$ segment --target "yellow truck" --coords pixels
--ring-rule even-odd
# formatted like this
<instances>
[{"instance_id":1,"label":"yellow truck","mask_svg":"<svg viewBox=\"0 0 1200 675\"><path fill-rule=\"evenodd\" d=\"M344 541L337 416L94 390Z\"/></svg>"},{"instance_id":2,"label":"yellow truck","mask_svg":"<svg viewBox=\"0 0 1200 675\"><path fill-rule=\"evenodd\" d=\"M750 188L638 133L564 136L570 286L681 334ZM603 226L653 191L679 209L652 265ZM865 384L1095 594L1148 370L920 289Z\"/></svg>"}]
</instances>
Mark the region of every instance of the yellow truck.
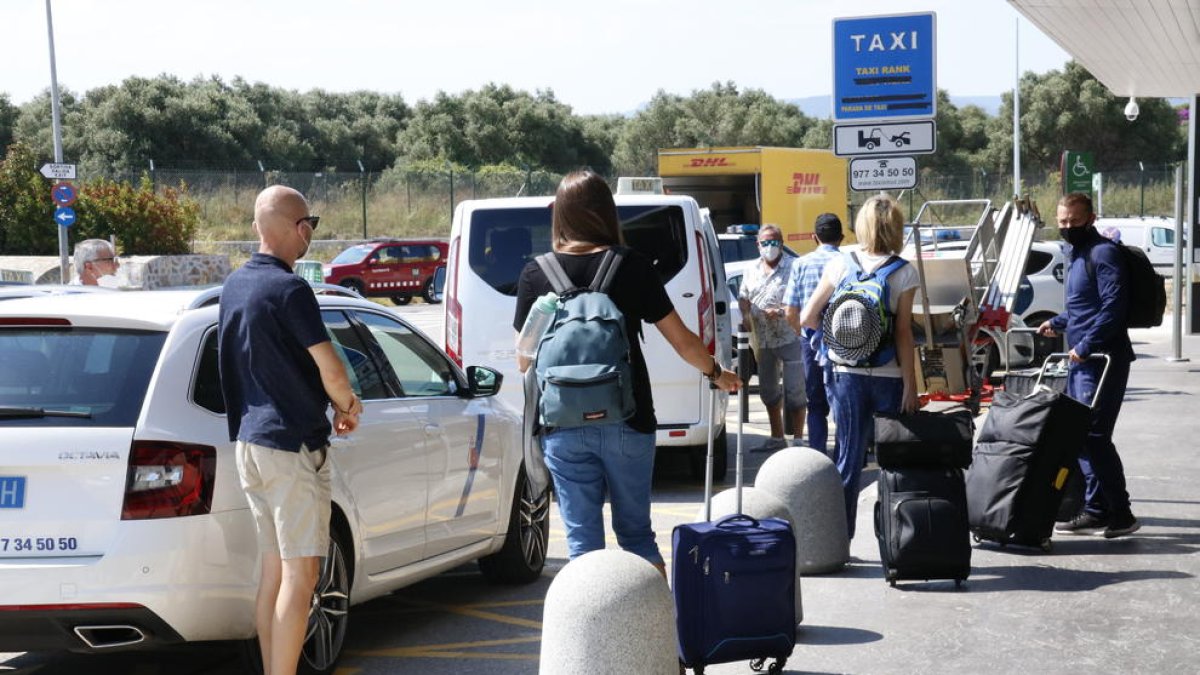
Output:
<instances>
[{"instance_id":1,"label":"yellow truck","mask_svg":"<svg viewBox=\"0 0 1200 675\"><path fill-rule=\"evenodd\" d=\"M711 148L659 149L658 154L658 172L667 193L691 195L702 207L708 207L717 233L725 232L728 225L773 223L780 227L787 245L801 253L815 249L813 224L817 215L826 212L836 213L847 226L847 243L854 240L849 231L846 161L825 150L772 147L715 147Z\"/></svg>"}]
</instances>

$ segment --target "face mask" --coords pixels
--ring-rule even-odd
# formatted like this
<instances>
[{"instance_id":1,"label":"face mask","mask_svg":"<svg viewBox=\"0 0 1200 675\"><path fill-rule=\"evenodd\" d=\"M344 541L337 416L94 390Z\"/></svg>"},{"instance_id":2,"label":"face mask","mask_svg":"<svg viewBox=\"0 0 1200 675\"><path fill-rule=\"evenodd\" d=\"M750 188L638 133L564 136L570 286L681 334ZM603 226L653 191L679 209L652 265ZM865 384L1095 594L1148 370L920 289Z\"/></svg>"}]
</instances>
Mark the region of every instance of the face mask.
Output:
<instances>
[{"instance_id":1,"label":"face mask","mask_svg":"<svg viewBox=\"0 0 1200 675\"><path fill-rule=\"evenodd\" d=\"M1067 243L1073 246L1077 246L1081 243L1088 240L1091 236L1095 229L1093 225L1087 225L1082 227L1064 228L1060 228L1060 234Z\"/></svg>"},{"instance_id":2,"label":"face mask","mask_svg":"<svg viewBox=\"0 0 1200 675\"><path fill-rule=\"evenodd\" d=\"M774 262L779 258L782 252L781 247L777 246L768 246L761 249L763 258L769 262Z\"/></svg>"},{"instance_id":3,"label":"face mask","mask_svg":"<svg viewBox=\"0 0 1200 675\"><path fill-rule=\"evenodd\" d=\"M115 275L108 274L110 275L103 275L97 278L97 285L102 287L113 288L117 288L121 287L120 279Z\"/></svg>"}]
</instances>

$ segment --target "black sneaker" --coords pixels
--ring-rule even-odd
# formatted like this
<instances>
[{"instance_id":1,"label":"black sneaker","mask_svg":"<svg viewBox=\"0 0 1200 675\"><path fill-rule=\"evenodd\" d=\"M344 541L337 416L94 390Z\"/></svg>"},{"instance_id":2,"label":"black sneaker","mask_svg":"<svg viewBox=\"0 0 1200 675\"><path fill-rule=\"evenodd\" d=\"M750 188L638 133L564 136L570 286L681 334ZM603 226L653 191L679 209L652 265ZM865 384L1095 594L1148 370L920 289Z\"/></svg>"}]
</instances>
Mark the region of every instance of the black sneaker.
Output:
<instances>
[{"instance_id":1,"label":"black sneaker","mask_svg":"<svg viewBox=\"0 0 1200 675\"><path fill-rule=\"evenodd\" d=\"M1093 535L1105 532L1109 524L1107 518L1100 517L1084 512L1078 515L1068 522L1057 523L1054 529L1055 532L1060 534L1081 535Z\"/></svg>"},{"instance_id":2,"label":"black sneaker","mask_svg":"<svg viewBox=\"0 0 1200 675\"><path fill-rule=\"evenodd\" d=\"M1140 529L1140 523L1131 513L1127 516L1113 518L1103 532L1104 537L1109 539L1116 538L1131 534Z\"/></svg>"}]
</instances>

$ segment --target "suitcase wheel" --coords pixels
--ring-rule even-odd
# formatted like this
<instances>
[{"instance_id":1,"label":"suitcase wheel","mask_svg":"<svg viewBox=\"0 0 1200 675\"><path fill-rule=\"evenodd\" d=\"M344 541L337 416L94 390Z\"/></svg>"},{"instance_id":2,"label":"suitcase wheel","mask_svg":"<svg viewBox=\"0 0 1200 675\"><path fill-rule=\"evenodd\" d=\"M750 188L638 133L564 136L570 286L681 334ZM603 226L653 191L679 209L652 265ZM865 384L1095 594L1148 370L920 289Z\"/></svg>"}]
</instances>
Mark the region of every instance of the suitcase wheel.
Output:
<instances>
[{"instance_id":1,"label":"suitcase wheel","mask_svg":"<svg viewBox=\"0 0 1200 675\"><path fill-rule=\"evenodd\" d=\"M975 544L979 544L983 541L981 537L977 534L972 534L972 539Z\"/></svg>"},{"instance_id":2,"label":"suitcase wheel","mask_svg":"<svg viewBox=\"0 0 1200 675\"><path fill-rule=\"evenodd\" d=\"M785 657L774 661L767 667L766 672L770 675L778 675L782 673L787 660ZM750 668L756 672L762 672L766 661L765 657L753 660L749 664Z\"/></svg>"}]
</instances>

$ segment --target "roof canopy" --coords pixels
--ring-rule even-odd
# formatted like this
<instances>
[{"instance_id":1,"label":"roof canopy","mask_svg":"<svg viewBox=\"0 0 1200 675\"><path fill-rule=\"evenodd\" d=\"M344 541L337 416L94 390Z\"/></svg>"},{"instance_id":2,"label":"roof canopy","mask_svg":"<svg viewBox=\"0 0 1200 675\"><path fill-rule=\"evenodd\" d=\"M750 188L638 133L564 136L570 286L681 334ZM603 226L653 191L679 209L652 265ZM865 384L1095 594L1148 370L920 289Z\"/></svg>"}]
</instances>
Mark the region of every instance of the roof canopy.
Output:
<instances>
[{"instance_id":1,"label":"roof canopy","mask_svg":"<svg viewBox=\"0 0 1200 675\"><path fill-rule=\"evenodd\" d=\"M1058 44L1117 96L1189 98L1200 93L1200 0L1008 0L1013 7Z\"/></svg>"}]
</instances>

